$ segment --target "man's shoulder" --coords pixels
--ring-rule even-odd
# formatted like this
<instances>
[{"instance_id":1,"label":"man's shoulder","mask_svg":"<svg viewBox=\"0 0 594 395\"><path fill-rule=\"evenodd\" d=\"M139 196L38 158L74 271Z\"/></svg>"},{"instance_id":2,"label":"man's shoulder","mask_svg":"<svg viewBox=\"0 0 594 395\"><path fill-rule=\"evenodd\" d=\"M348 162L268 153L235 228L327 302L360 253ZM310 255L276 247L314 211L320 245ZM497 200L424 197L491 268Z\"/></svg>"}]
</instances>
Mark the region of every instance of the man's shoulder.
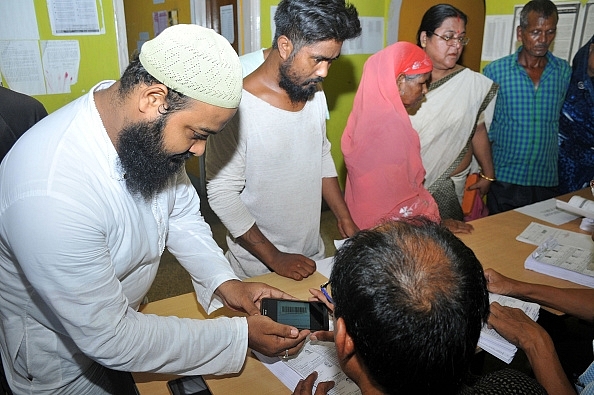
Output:
<instances>
[{"instance_id":1,"label":"man's shoulder","mask_svg":"<svg viewBox=\"0 0 594 395\"><path fill-rule=\"evenodd\" d=\"M515 54L511 54L495 60L491 62L484 68L484 72L493 72L495 71L507 69L512 63L515 56Z\"/></svg>"},{"instance_id":2,"label":"man's shoulder","mask_svg":"<svg viewBox=\"0 0 594 395\"><path fill-rule=\"evenodd\" d=\"M549 52L548 55L548 62L554 66L554 67L559 69L563 71L569 71L571 70L571 66L570 66L568 61L562 58L555 56L553 53Z\"/></svg>"}]
</instances>

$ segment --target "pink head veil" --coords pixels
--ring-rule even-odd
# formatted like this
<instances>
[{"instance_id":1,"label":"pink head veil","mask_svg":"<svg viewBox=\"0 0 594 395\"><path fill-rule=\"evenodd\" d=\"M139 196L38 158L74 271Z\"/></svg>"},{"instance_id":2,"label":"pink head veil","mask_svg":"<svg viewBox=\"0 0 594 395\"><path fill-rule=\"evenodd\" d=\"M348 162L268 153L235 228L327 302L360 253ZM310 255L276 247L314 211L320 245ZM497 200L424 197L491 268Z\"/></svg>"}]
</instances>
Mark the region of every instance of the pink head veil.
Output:
<instances>
[{"instance_id":1,"label":"pink head veil","mask_svg":"<svg viewBox=\"0 0 594 395\"><path fill-rule=\"evenodd\" d=\"M341 146L348 172L345 198L354 220L360 228L367 228L376 224L380 218L404 216L409 215L398 215L403 211L412 215L424 215L434 220L439 220L439 214L434 200L422 185L425 173L420 156L420 145L418 136L411 123L401 99L396 80L400 74L411 75L423 74L432 71L432 62L422 49L415 45L407 42L397 42L372 55L365 63L361 80L354 100L353 107L341 140Z\"/></svg>"}]
</instances>

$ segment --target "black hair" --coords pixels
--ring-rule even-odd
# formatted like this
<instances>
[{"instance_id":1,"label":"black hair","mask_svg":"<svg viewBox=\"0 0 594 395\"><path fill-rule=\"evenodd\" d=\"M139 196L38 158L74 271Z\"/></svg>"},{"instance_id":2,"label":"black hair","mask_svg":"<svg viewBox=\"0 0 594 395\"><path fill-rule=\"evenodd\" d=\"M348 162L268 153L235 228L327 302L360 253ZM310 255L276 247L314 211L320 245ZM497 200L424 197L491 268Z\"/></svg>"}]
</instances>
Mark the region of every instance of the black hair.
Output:
<instances>
[{"instance_id":1,"label":"black hair","mask_svg":"<svg viewBox=\"0 0 594 395\"><path fill-rule=\"evenodd\" d=\"M468 18L466 14L454 6L447 4L438 4L429 8L424 14L417 32L417 45L421 47L420 36L424 30L429 38L434 34L435 30L439 28L446 19L454 17L455 18L459 18L463 20L465 25L468 23Z\"/></svg>"},{"instance_id":2,"label":"black hair","mask_svg":"<svg viewBox=\"0 0 594 395\"><path fill-rule=\"evenodd\" d=\"M353 5L342 0L280 0L274 18L276 29L272 44L272 48L278 48L277 40L282 34L290 39L294 47L293 53L297 52L304 46L323 41L332 40L340 42L357 37L361 34L361 28L357 10Z\"/></svg>"},{"instance_id":3,"label":"black hair","mask_svg":"<svg viewBox=\"0 0 594 395\"><path fill-rule=\"evenodd\" d=\"M553 2L549 0L531 0L523 7L520 13L520 27L525 30L528 26L528 16L530 12L534 12L543 18L547 19L554 15L558 21L558 12L557 8Z\"/></svg>"},{"instance_id":4,"label":"black hair","mask_svg":"<svg viewBox=\"0 0 594 395\"><path fill-rule=\"evenodd\" d=\"M138 51L133 56L129 64L120 78L120 85L118 91L120 97L124 98L134 90L138 86L142 84L149 86L153 84L158 84L162 83L150 74L144 67L140 61ZM166 104L160 112L161 114L165 115L185 109L190 105L192 98L189 97L175 90L168 87L167 97L165 98Z\"/></svg>"},{"instance_id":5,"label":"black hair","mask_svg":"<svg viewBox=\"0 0 594 395\"><path fill-rule=\"evenodd\" d=\"M337 252L330 278L336 318L343 318L348 333L353 339L355 350L362 360L373 381L389 394L444 394L455 393L468 369L476 348L482 325L487 319L489 311L488 293L482 267L473 252L448 230L422 217L387 222L373 229L361 231L348 240Z\"/></svg>"}]
</instances>

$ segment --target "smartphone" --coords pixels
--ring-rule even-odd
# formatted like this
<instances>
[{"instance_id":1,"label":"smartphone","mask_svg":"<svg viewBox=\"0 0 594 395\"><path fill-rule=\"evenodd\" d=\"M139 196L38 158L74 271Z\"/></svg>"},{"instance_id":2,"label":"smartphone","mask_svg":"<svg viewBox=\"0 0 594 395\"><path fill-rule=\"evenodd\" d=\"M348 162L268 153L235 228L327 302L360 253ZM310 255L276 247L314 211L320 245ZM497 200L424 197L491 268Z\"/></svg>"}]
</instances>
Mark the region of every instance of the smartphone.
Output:
<instances>
[{"instance_id":1,"label":"smartphone","mask_svg":"<svg viewBox=\"0 0 594 395\"><path fill-rule=\"evenodd\" d=\"M263 298L261 302L261 314L269 317L275 321L284 324L293 326L299 329L308 329L314 331L324 330L328 331L330 326L329 321L330 317L327 308L324 303L320 302L300 301L283 299Z\"/></svg>"},{"instance_id":2,"label":"smartphone","mask_svg":"<svg viewBox=\"0 0 594 395\"><path fill-rule=\"evenodd\" d=\"M167 382L168 387L173 395L212 395L212 394L202 376L197 375L195 376L187 376L172 380Z\"/></svg>"}]
</instances>

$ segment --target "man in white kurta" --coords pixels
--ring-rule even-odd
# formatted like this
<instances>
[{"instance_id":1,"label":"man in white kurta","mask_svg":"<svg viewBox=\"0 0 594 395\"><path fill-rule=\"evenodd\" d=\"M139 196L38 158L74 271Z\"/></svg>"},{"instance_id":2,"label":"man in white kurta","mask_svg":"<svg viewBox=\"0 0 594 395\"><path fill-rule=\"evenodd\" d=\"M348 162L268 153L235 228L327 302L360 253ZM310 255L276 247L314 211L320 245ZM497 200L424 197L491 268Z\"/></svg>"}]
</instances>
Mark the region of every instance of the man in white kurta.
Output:
<instances>
[{"instance_id":1,"label":"man in white kurta","mask_svg":"<svg viewBox=\"0 0 594 395\"><path fill-rule=\"evenodd\" d=\"M22 136L0 165L0 351L8 382L14 394L115 394L120 384L111 373L144 371L183 374L221 374L238 372L243 365L248 345L252 341L267 354L282 355L297 347L307 334L257 315L256 295L284 294L261 283L255 288L237 280L200 213L199 198L183 169L183 156L203 153L206 136L221 129L235 111L241 96L241 70L237 56L225 38L197 25L175 25L144 45L139 57L134 58L120 81L105 81L92 88L89 93L45 118ZM166 246L191 275L198 300L208 313L224 304L249 313L249 317L196 320L140 314L137 310L155 277L162 252ZM164 157L170 173L141 167L139 177L123 159L141 161L139 157ZM137 180L144 172L163 175L164 185L137 193L130 182L134 173ZM132 138L126 146L121 142L135 129L135 136L151 135L156 129L160 138L152 140L161 156L143 150L148 144ZM182 100L186 107L171 111L172 97ZM138 149L132 156L123 147ZM201 76L193 72L193 67L201 68ZM264 335L271 328L275 336ZM204 76L219 75L205 81Z\"/></svg>"}]
</instances>

